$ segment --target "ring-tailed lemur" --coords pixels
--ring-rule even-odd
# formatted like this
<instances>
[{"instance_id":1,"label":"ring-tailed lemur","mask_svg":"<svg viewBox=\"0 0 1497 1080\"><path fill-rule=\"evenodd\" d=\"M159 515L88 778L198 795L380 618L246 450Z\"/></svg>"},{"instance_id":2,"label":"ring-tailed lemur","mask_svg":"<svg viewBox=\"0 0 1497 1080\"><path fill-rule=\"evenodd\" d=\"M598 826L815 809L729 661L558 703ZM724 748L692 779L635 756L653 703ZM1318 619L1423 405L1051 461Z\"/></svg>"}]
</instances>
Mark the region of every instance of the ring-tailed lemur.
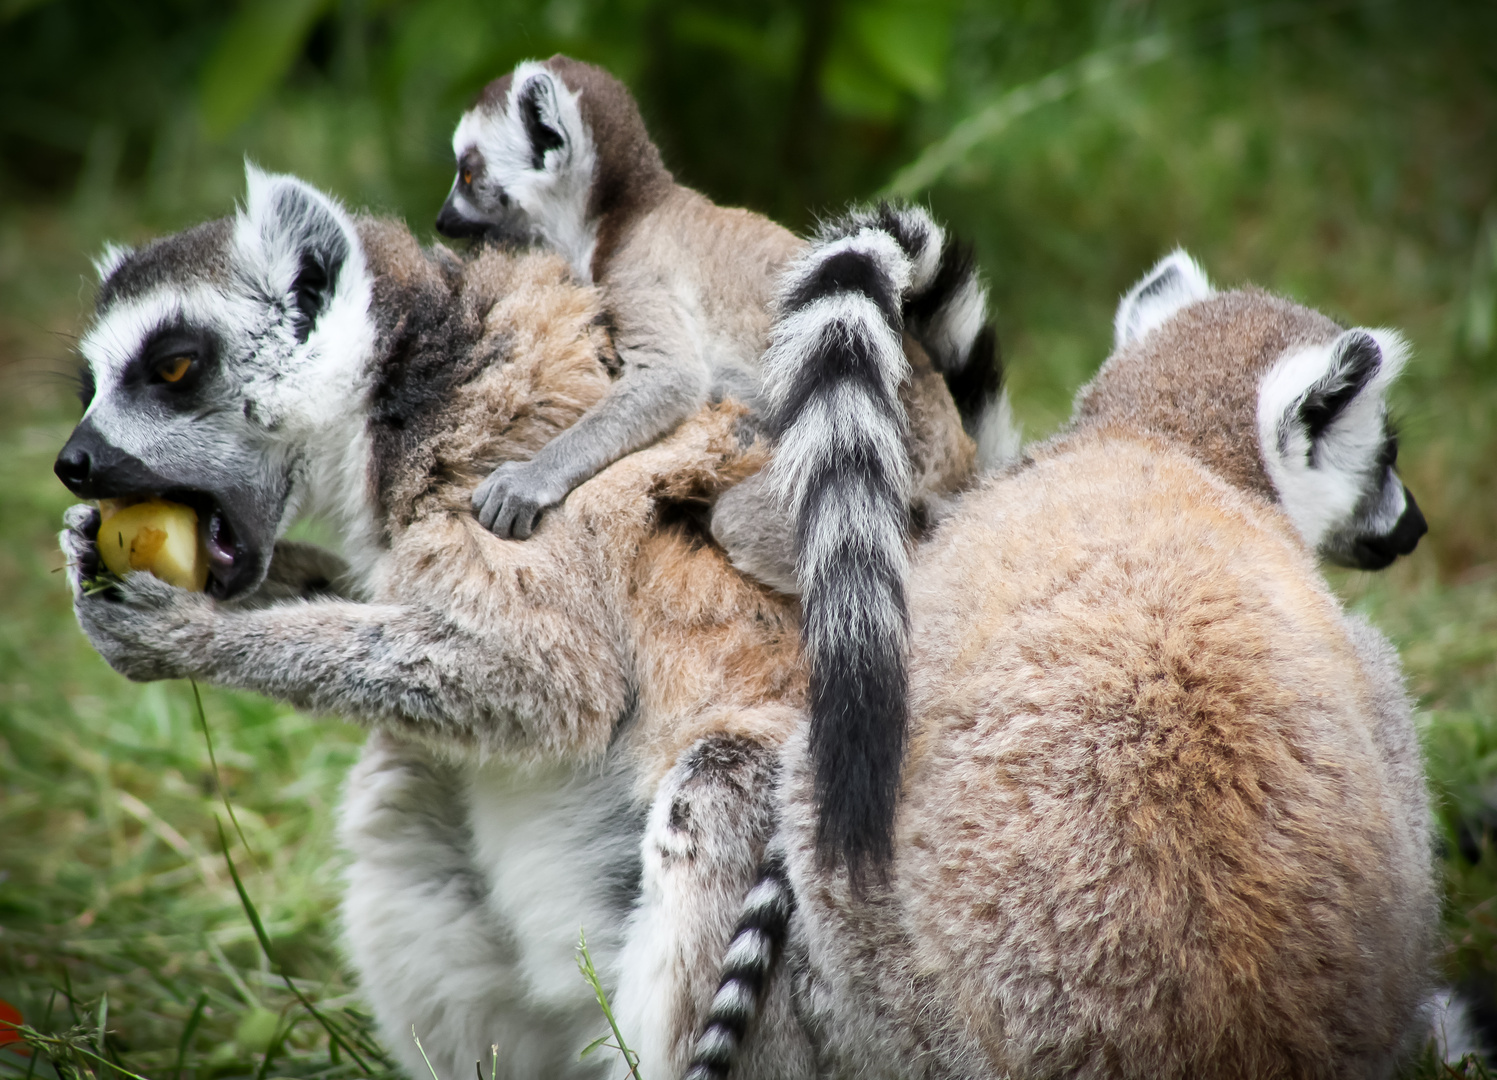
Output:
<instances>
[{"instance_id":1,"label":"ring-tailed lemur","mask_svg":"<svg viewBox=\"0 0 1497 1080\"><path fill-rule=\"evenodd\" d=\"M961 487L970 476L943 441L931 444L919 413L900 399L912 379L904 331L921 344L947 381L969 432L990 459L1011 451L1010 426L985 293L969 254L917 207L857 210L824 226L808 248L762 215L720 207L674 181L649 137L634 99L618 80L595 66L557 56L524 64L492 83L459 122L453 141L458 173L436 224L448 235L535 236L565 255L577 274L602 286L624 371L607 398L529 461L502 464L473 494L480 520L502 536L527 536L538 513L603 466L660 435L704 403L710 387L725 387L754 406L764 397L779 439L780 500L759 480L726 495L714 511L712 531L740 568L771 585L802 594L823 816L822 851L849 863L858 879L886 859L905 729L905 623L903 578L910 504L929 504ZM845 339L854 362L834 367ZM793 524L778 510L785 498L794 506Z\"/></svg>"},{"instance_id":2,"label":"ring-tailed lemur","mask_svg":"<svg viewBox=\"0 0 1497 1080\"><path fill-rule=\"evenodd\" d=\"M1404 362L1405 346L1391 331L1351 329L1260 291L1216 293L1193 261L1179 252L1157 265L1121 302L1115 354L1079 396L1069 428L969 494L914 553L910 577L912 726L888 885L861 897L819 860L815 753L800 734L788 746L779 837L796 906L790 949L798 1000L824 1075L949 1078L1334 1076L1387 1077L1426 1030L1424 1003L1440 909L1431 856L1431 821L1412 716L1395 652L1370 624L1345 612L1316 569L1316 553L1372 568L1412 549L1426 526L1394 470L1384 395Z\"/></svg>"},{"instance_id":3,"label":"ring-tailed lemur","mask_svg":"<svg viewBox=\"0 0 1497 1080\"><path fill-rule=\"evenodd\" d=\"M197 506L216 555L208 594L187 593L139 573L103 594L82 587L98 569L96 509L74 507L63 535L79 622L101 654L132 679L188 677L257 691L375 728L345 795L341 834L353 857L343 911L350 956L392 1051L413 1070L423 1067L409 1036L414 1025L441 1075L460 1075L499 1042L501 1076L598 1076L598 1060L576 1061L601 1019L572 958L583 925L628 1038L657 1076L684 1069L733 927L771 830L776 750L805 707L794 602L744 579L680 512L761 468L765 454L738 406L722 405L582 486L528 544L501 542L471 517L470 488L499 462L529 456L606 394L610 351L596 289L578 285L556 255L485 250L469 261L420 249L403 225L351 215L300 181L252 172L242 212L105 260L97 317L81 344L94 391L55 468L80 497L156 493ZM326 514L341 533L350 564L276 539L296 516ZM805 1061L805 1041L782 1001L757 1044L776 1060Z\"/></svg>"}]
</instances>

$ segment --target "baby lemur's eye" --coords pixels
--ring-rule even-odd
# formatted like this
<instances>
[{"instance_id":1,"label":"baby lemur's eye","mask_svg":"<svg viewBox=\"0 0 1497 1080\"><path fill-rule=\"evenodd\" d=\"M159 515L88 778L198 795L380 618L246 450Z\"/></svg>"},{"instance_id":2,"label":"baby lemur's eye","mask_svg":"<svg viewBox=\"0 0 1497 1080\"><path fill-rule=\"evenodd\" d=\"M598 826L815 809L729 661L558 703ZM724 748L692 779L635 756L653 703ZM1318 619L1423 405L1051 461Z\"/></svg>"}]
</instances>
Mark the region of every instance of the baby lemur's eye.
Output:
<instances>
[{"instance_id":1,"label":"baby lemur's eye","mask_svg":"<svg viewBox=\"0 0 1497 1080\"><path fill-rule=\"evenodd\" d=\"M177 355L169 358L157 364L153 369L153 373L157 379L169 383L178 383L186 376L191 369L194 362L194 357L186 355Z\"/></svg>"},{"instance_id":2,"label":"baby lemur's eye","mask_svg":"<svg viewBox=\"0 0 1497 1080\"><path fill-rule=\"evenodd\" d=\"M470 168L464 168L461 173L461 180L463 185L467 186L471 185L473 173Z\"/></svg>"}]
</instances>

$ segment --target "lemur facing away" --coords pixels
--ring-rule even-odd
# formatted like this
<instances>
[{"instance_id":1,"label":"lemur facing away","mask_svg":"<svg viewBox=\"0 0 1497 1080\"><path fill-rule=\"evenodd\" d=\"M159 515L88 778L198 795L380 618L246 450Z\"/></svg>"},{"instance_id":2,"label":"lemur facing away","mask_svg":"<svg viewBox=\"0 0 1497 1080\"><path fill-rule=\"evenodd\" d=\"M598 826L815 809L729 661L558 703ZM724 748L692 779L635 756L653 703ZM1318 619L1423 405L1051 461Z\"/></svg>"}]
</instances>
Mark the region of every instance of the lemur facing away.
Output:
<instances>
[{"instance_id":1,"label":"lemur facing away","mask_svg":"<svg viewBox=\"0 0 1497 1080\"><path fill-rule=\"evenodd\" d=\"M1256 290L1216 292L1190 258L1179 252L1157 265L1120 304L1115 352L1077 399L1070 427L967 495L911 556L911 728L888 884L861 897L818 858L814 765L800 735L787 744L779 852L796 906L787 952L803 1023L815 1036L819 1075L877 1078L1085 1078L1386 1077L1429 1030L1421 1020L1439 914L1430 814L1412 716L1395 651L1370 624L1345 610L1316 568L1316 555L1372 569L1414 549L1426 523L1396 472L1385 398L1407 352L1395 332L1343 328L1315 312ZM728 1040L719 1029L703 1057Z\"/></svg>"},{"instance_id":2,"label":"lemur facing away","mask_svg":"<svg viewBox=\"0 0 1497 1080\"><path fill-rule=\"evenodd\" d=\"M714 508L711 530L739 568L783 591L802 594L827 857L876 870L887 856L906 717L904 573L911 509L927 510L972 478L972 451L952 444L932 380L920 379L925 353L944 379L982 458L996 461L1013 447L995 340L985 314L986 296L970 255L918 208L879 208L844 216L820 230L811 248L760 214L720 207L673 180L645 128L636 103L622 83L598 67L557 56L524 64L490 84L454 132L457 175L436 224L446 235L537 239L564 255L580 279L601 285L623 371L605 399L531 459L502 464L473 494L479 520L501 536L527 537L539 513L607 464L659 437L716 394L732 394L756 410L766 397L770 422L801 466L781 471L781 492L797 507L792 523L761 476L725 494ZM761 364L776 313L771 381L761 387ZM848 365L828 368L818 357L851 342ZM886 326L896 330L892 348L880 346Z\"/></svg>"}]
</instances>

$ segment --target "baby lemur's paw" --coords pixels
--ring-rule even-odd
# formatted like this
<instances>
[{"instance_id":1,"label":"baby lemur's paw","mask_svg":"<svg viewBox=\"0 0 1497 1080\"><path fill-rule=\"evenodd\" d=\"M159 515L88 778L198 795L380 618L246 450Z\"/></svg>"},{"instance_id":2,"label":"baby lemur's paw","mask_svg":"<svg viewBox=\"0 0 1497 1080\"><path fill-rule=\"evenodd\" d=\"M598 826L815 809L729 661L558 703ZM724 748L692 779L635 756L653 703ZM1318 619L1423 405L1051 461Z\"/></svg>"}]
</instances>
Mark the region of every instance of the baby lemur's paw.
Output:
<instances>
[{"instance_id":1,"label":"baby lemur's paw","mask_svg":"<svg viewBox=\"0 0 1497 1080\"><path fill-rule=\"evenodd\" d=\"M509 462L499 466L476 489L472 498L472 505L481 524L501 538L527 539L532 534L543 511L560 503L566 496L568 490L532 462Z\"/></svg>"}]
</instances>

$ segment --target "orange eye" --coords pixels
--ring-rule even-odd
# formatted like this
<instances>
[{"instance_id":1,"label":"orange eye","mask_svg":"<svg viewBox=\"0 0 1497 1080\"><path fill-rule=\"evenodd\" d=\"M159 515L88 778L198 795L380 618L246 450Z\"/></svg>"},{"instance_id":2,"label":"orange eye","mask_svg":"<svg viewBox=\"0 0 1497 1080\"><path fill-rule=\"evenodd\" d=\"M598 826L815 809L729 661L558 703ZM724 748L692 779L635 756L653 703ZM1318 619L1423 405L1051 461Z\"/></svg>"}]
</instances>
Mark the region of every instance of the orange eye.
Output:
<instances>
[{"instance_id":1,"label":"orange eye","mask_svg":"<svg viewBox=\"0 0 1497 1080\"><path fill-rule=\"evenodd\" d=\"M163 381L170 383L176 383L185 377L194 362L191 356L178 356L168 360L157 366L156 373Z\"/></svg>"},{"instance_id":2,"label":"orange eye","mask_svg":"<svg viewBox=\"0 0 1497 1080\"><path fill-rule=\"evenodd\" d=\"M461 174L462 183L466 186L471 184L472 178L472 169L464 168Z\"/></svg>"}]
</instances>

